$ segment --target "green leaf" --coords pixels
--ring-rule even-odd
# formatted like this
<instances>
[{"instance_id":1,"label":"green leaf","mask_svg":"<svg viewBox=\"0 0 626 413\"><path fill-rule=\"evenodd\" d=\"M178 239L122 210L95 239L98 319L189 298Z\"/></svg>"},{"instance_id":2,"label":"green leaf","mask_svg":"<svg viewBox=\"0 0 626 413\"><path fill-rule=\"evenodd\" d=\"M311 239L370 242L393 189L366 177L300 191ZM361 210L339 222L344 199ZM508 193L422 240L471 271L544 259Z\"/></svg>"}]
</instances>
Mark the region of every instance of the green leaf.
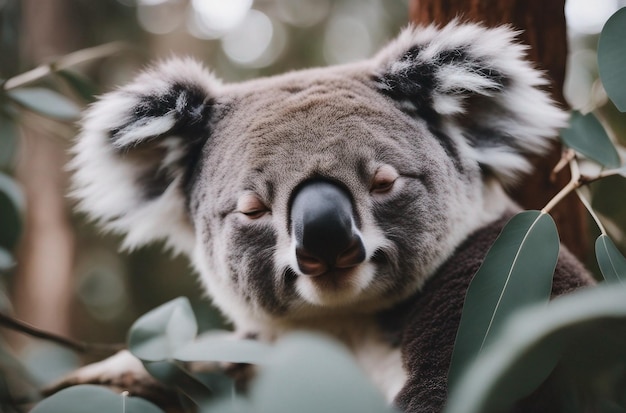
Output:
<instances>
[{"instance_id":1,"label":"green leaf","mask_svg":"<svg viewBox=\"0 0 626 413\"><path fill-rule=\"evenodd\" d=\"M34 88L22 88L9 91L6 94L14 101L28 109L49 117L61 120L76 120L80 115L80 109L71 101L62 95L46 88Z\"/></svg>"},{"instance_id":2,"label":"green leaf","mask_svg":"<svg viewBox=\"0 0 626 413\"><path fill-rule=\"evenodd\" d=\"M544 303L549 300L553 275L559 253L559 238L554 222L550 216L539 211L528 211L518 214L509 221L491 248L469 286L457 335L448 377L449 387L453 388L464 370L493 339L504 323L513 312L524 306L536 303Z\"/></svg>"},{"instance_id":3,"label":"green leaf","mask_svg":"<svg viewBox=\"0 0 626 413\"><path fill-rule=\"evenodd\" d=\"M0 173L0 246L8 250L12 250L18 242L22 232L22 218L25 205L24 197L20 188L14 180L7 175Z\"/></svg>"},{"instance_id":4,"label":"green leaf","mask_svg":"<svg viewBox=\"0 0 626 413\"><path fill-rule=\"evenodd\" d=\"M237 339L232 338L232 333L221 334L219 335L213 333L200 336L198 339L180 348L174 353L173 357L177 360L189 362L194 361L221 362L259 364L266 362L271 351L271 347L264 343L255 340Z\"/></svg>"},{"instance_id":5,"label":"green leaf","mask_svg":"<svg viewBox=\"0 0 626 413\"><path fill-rule=\"evenodd\" d=\"M598 58L599 74L606 92L618 109L622 112L626 112L626 73L623 68L626 68L626 44L623 39L626 39L626 8L622 8L611 16L604 26L601 33L598 45Z\"/></svg>"},{"instance_id":6,"label":"green leaf","mask_svg":"<svg viewBox=\"0 0 626 413\"><path fill-rule=\"evenodd\" d=\"M149 373L160 382L170 387L180 389L196 404L202 403L212 395L213 390L193 374L185 369L184 366L169 360L164 361L148 362L143 362L144 366Z\"/></svg>"},{"instance_id":7,"label":"green leaf","mask_svg":"<svg viewBox=\"0 0 626 413\"><path fill-rule=\"evenodd\" d=\"M93 102L95 99L95 95L97 92L96 87L89 79L84 76L80 74L70 70L60 70L54 73L62 78L78 95L82 99L86 102Z\"/></svg>"},{"instance_id":8,"label":"green leaf","mask_svg":"<svg viewBox=\"0 0 626 413\"><path fill-rule=\"evenodd\" d=\"M0 312L2 312L6 314L10 314L13 313L13 307L10 298L6 292L5 288L1 283L0 286Z\"/></svg>"},{"instance_id":9,"label":"green leaf","mask_svg":"<svg viewBox=\"0 0 626 413\"><path fill-rule=\"evenodd\" d=\"M255 413L281 413L285 412L312 413L326 412L359 413L391 412L392 410L362 372L346 349L339 344L322 337L300 333L288 336L279 341L268 364L261 370L257 379L252 384L250 401Z\"/></svg>"},{"instance_id":10,"label":"green leaf","mask_svg":"<svg viewBox=\"0 0 626 413\"><path fill-rule=\"evenodd\" d=\"M7 169L11 168L13 166L15 153L17 149L18 141L16 128L13 120L5 116L0 116L0 168Z\"/></svg>"},{"instance_id":11,"label":"green leaf","mask_svg":"<svg viewBox=\"0 0 626 413\"><path fill-rule=\"evenodd\" d=\"M591 113L584 115L578 112L573 112L570 121L570 126L561 131L561 140L569 147L604 166L610 168L616 168L621 165L618 153L603 127L596 117Z\"/></svg>"},{"instance_id":12,"label":"green leaf","mask_svg":"<svg viewBox=\"0 0 626 413\"><path fill-rule=\"evenodd\" d=\"M164 413L161 409L146 400L117 394L101 386L89 385L80 385L67 388L42 401L31 410L31 413L83 413L87 411L92 412L123 413Z\"/></svg>"},{"instance_id":13,"label":"green leaf","mask_svg":"<svg viewBox=\"0 0 626 413\"><path fill-rule=\"evenodd\" d=\"M604 382L608 372L626 368L626 289L606 284L595 288L589 288L555 299L547 305L537 305L523 309L513 316L500 335L468 368L451 393L444 413L485 413L505 411L516 401L530 393L545 380L557 362L565 373L564 380L568 384L574 377L586 380L592 379Z\"/></svg>"},{"instance_id":14,"label":"green leaf","mask_svg":"<svg viewBox=\"0 0 626 413\"><path fill-rule=\"evenodd\" d=\"M1 246L0 247L0 273L2 273L6 272L10 270L15 267L15 262L10 252Z\"/></svg>"},{"instance_id":15,"label":"green leaf","mask_svg":"<svg viewBox=\"0 0 626 413\"><path fill-rule=\"evenodd\" d=\"M604 277L607 282L615 282L620 283L626 286L626 260L608 236L603 234L598 237L595 244L595 250L598 263L601 271Z\"/></svg>"},{"instance_id":16,"label":"green leaf","mask_svg":"<svg viewBox=\"0 0 626 413\"><path fill-rule=\"evenodd\" d=\"M160 361L172 358L176 350L193 341L197 333L197 324L190 304L187 298L180 297L160 306L139 318L130 329L128 341L129 350L137 357L143 361Z\"/></svg>"}]
</instances>

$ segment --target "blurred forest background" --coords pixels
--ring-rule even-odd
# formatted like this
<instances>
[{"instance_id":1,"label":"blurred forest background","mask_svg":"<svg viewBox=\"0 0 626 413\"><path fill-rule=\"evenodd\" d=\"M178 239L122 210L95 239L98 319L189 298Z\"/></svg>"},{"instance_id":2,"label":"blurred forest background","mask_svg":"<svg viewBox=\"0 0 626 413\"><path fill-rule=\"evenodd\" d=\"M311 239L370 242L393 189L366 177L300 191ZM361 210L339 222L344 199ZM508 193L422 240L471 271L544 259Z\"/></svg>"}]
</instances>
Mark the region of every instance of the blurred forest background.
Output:
<instances>
[{"instance_id":1,"label":"blurred forest background","mask_svg":"<svg viewBox=\"0 0 626 413\"><path fill-rule=\"evenodd\" d=\"M206 63L222 80L235 81L313 66L342 63L369 57L409 22L408 0L23 0L0 0L0 78L6 79L79 49L111 42L124 42L115 54L72 67L72 80L81 82L81 89L97 95L131 79L146 62L174 55L190 55ZM16 178L21 186L25 201L23 233L14 254L17 264L2 281L0 308L11 306L15 317L49 331L88 342L123 342L129 326L141 313L182 294L190 297L203 328L223 323L199 291L199 285L186 260L163 251L158 245L129 253L119 251L120 238L100 233L83 215L72 214L72 201L67 196L67 175L64 166L69 156L67 150L77 128L72 122L54 122L28 111L20 111L19 128L0 123L0 171ZM615 10L626 4L625 0L568 0L566 9L570 39L570 57L565 93L571 107L584 111L601 106L601 115L621 137L626 136L626 119L609 104L597 76L595 49L602 25ZM70 361L75 355L60 348L11 333L5 340L41 382L49 382L79 360ZM626 211L622 207L626 186L618 176L593 185L598 210L604 215L613 239L623 244L624 238L620 228L626 228ZM59 77L52 76L39 82L74 98L78 106L88 104Z\"/></svg>"}]
</instances>

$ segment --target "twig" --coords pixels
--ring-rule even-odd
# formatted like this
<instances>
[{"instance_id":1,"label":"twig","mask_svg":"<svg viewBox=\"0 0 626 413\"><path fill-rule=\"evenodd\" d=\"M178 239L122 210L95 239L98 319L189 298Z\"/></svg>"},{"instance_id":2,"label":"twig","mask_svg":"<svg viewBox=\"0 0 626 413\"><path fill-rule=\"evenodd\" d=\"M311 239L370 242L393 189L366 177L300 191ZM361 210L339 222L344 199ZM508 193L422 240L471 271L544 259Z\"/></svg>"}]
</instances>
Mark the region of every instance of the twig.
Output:
<instances>
[{"instance_id":1,"label":"twig","mask_svg":"<svg viewBox=\"0 0 626 413\"><path fill-rule=\"evenodd\" d=\"M554 174L561 170L563 161L567 160L570 166L571 178L567 185L560 190L544 207L541 211L543 213L549 213L559 202L573 191L577 191L582 186L596 181L608 176L624 174L626 167L622 167L603 171L594 176L587 176L581 174L575 152L570 150L563 153L561 159L552 172ZM578 193L579 197L598 225L603 234L605 234L604 228L595 214L592 210L591 206L582 195Z\"/></svg>"},{"instance_id":2,"label":"twig","mask_svg":"<svg viewBox=\"0 0 626 413\"><path fill-rule=\"evenodd\" d=\"M127 47L123 42L113 42L102 45L77 51L61 57L57 60L50 63L39 66L33 69L6 80L2 86L3 90L9 90L17 88L40 79L56 71L62 70L88 61L105 57L117 53Z\"/></svg>"},{"instance_id":3,"label":"twig","mask_svg":"<svg viewBox=\"0 0 626 413\"><path fill-rule=\"evenodd\" d=\"M42 330L0 312L0 325L33 337L49 341L68 348L74 351L85 354L110 355L126 347L122 344L92 344L74 340Z\"/></svg>"},{"instance_id":4,"label":"twig","mask_svg":"<svg viewBox=\"0 0 626 413\"><path fill-rule=\"evenodd\" d=\"M560 160L551 172L550 177L550 182L556 182L556 177L559 172L575 158L575 151L568 148L562 152Z\"/></svg>"},{"instance_id":5,"label":"twig","mask_svg":"<svg viewBox=\"0 0 626 413\"><path fill-rule=\"evenodd\" d=\"M577 189L576 192L579 198L589 213L592 217L603 235L607 235L607 233L599 218L595 212L593 210L590 203L589 202L584 196L580 190L581 189Z\"/></svg>"}]
</instances>

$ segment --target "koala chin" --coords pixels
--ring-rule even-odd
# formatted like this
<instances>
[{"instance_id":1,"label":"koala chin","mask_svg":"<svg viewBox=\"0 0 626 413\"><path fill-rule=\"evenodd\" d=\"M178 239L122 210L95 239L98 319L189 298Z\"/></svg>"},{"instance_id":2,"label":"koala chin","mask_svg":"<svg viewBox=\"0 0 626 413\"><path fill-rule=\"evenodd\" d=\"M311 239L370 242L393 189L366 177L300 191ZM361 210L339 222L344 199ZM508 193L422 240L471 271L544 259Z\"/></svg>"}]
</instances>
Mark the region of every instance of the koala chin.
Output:
<instances>
[{"instance_id":1,"label":"koala chin","mask_svg":"<svg viewBox=\"0 0 626 413\"><path fill-rule=\"evenodd\" d=\"M106 229L125 235L124 247L134 248L158 239L189 256L214 304L232 321L238 331L256 333L261 339L272 340L293 329L307 329L327 333L344 342L388 398L407 412L440 408L445 399L447 370L466 287L507 218L518 209L504 191L531 169L528 157L544 154L567 117L544 92L547 82L525 59L525 47L516 43L512 29L454 22L443 27L409 27L370 60L338 66L305 70L227 85L192 59L169 59L146 70L129 84L104 95L87 110L73 152L73 194L80 208ZM564 251L555 280L564 280L559 294L590 282L584 270Z\"/></svg>"}]
</instances>

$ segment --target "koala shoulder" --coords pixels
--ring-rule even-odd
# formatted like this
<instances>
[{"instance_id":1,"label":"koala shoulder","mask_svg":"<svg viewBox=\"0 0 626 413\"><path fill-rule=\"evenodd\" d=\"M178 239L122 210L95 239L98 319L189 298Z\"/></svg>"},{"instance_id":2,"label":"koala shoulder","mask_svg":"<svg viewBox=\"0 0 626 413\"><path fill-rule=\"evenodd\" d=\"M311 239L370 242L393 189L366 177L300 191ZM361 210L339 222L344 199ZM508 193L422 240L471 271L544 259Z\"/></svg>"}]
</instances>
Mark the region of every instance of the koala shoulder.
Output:
<instances>
[{"instance_id":1,"label":"koala shoulder","mask_svg":"<svg viewBox=\"0 0 626 413\"><path fill-rule=\"evenodd\" d=\"M385 315L389 319L402 318L401 329L394 331L400 338L403 357L409 376L405 385L395 401L404 412L421 411L427 406L434 411L439 411L443 408L447 395L447 375L467 289L474 275L479 269L486 254L506 223L512 215L508 214L499 220L478 230L467 238L449 259L445 262L417 295ZM593 277L571 253L562 246L553 281L552 296L565 294L581 288L595 284ZM556 406L550 405L551 401L542 395L542 390L549 384L544 384L530 396L519 403L519 411L557 411Z\"/></svg>"}]
</instances>

